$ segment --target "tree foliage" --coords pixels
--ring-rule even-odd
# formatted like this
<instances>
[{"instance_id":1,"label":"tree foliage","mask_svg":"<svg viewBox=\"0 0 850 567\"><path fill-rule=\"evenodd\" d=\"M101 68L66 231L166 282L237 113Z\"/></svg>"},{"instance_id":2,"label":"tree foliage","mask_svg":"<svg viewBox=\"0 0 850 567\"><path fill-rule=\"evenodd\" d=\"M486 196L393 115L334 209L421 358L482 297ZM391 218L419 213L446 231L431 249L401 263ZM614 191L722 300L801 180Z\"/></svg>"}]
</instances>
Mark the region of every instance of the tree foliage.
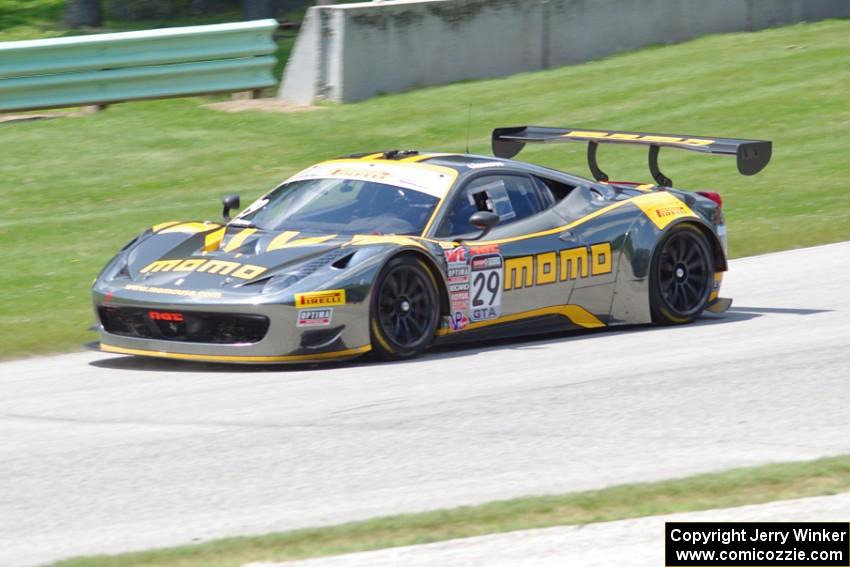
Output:
<instances>
[{"instance_id":1,"label":"tree foliage","mask_svg":"<svg viewBox=\"0 0 850 567\"><path fill-rule=\"evenodd\" d=\"M101 27L104 15L111 19L122 21L161 20L165 21L175 18L190 18L194 16L205 16L241 10L242 17L247 20L277 17L288 12L300 10L316 3L315 0L67 0L64 23L70 27Z\"/></svg>"}]
</instances>

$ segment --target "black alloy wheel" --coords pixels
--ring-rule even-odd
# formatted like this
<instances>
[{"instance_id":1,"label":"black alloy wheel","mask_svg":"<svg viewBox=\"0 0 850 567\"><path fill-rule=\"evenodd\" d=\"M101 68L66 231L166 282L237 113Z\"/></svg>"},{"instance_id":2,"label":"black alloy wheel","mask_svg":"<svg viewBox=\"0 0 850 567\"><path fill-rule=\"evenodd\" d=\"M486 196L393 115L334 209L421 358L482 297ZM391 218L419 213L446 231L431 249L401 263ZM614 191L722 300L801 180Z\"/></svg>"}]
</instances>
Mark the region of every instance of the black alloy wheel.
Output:
<instances>
[{"instance_id":1,"label":"black alloy wheel","mask_svg":"<svg viewBox=\"0 0 850 567\"><path fill-rule=\"evenodd\" d=\"M653 259L650 281L651 305L653 321L660 324L675 324L691 322L700 316L707 305L712 287L714 271L714 262L710 245L702 232L697 227L685 224L674 227L659 245Z\"/></svg>"},{"instance_id":2,"label":"black alloy wheel","mask_svg":"<svg viewBox=\"0 0 850 567\"><path fill-rule=\"evenodd\" d=\"M372 305L371 328L373 346L378 355L384 358L407 358L423 352L432 343L439 320L439 304L436 281L423 261L409 256L393 258L383 269L376 282Z\"/></svg>"}]
</instances>

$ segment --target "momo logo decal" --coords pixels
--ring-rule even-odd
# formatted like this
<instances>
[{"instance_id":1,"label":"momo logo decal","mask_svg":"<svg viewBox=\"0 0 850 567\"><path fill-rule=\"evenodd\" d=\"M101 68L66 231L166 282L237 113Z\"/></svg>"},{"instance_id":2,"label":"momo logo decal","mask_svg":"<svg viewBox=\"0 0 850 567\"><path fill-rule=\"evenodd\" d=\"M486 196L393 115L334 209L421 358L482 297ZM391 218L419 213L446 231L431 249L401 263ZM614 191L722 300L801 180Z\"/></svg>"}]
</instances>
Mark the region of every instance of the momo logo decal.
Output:
<instances>
[{"instance_id":1,"label":"momo logo decal","mask_svg":"<svg viewBox=\"0 0 850 567\"><path fill-rule=\"evenodd\" d=\"M249 280L255 278L268 270L264 267L229 261L201 258L191 258L187 259L159 260L151 263L139 272L144 273L169 272L193 272L206 273L223 276L229 276Z\"/></svg>"},{"instance_id":2,"label":"momo logo decal","mask_svg":"<svg viewBox=\"0 0 850 567\"><path fill-rule=\"evenodd\" d=\"M612 272L612 250L610 242L596 244L529 256L507 259L505 265L504 289L509 290L548 284L582 278L607 274Z\"/></svg>"},{"instance_id":3,"label":"momo logo decal","mask_svg":"<svg viewBox=\"0 0 850 567\"><path fill-rule=\"evenodd\" d=\"M685 138L670 136L648 135L621 133L613 133L597 131L570 131L562 137L572 137L609 140L636 141L650 143L660 143L677 144L689 146L707 146L715 143L716 140L696 138Z\"/></svg>"},{"instance_id":4,"label":"momo logo decal","mask_svg":"<svg viewBox=\"0 0 850 567\"><path fill-rule=\"evenodd\" d=\"M317 292L301 293L295 294L295 305L298 307L321 307L339 305L346 305L346 291L341 289L339 290L332 290Z\"/></svg>"}]
</instances>

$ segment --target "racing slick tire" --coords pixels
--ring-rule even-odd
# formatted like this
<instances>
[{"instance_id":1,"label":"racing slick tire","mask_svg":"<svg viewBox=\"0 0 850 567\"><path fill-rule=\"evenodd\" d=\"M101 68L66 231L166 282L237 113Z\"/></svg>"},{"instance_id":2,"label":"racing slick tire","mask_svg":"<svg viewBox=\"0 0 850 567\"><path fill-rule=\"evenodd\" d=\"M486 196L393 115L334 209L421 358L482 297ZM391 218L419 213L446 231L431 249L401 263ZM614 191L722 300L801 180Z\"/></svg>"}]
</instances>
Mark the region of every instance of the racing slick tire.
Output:
<instances>
[{"instance_id":1,"label":"racing slick tire","mask_svg":"<svg viewBox=\"0 0 850 567\"><path fill-rule=\"evenodd\" d=\"M383 268L374 285L370 310L370 328L373 351L379 359L401 359L413 357L425 351L432 343L440 320L439 299L437 283L433 275L423 261L414 257L406 255L393 258Z\"/></svg>"},{"instance_id":2,"label":"racing slick tire","mask_svg":"<svg viewBox=\"0 0 850 567\"><path fill-rule=\"evenodd\" d=\"M680 224L672 229L658 245L652 259L650 271L650 305L653 323L661 325L683 324L694 321L702 314L708 303L713 284L714 266L714 257L710 243L700 229L690 224Z\"/></svg>"}]
</instances>

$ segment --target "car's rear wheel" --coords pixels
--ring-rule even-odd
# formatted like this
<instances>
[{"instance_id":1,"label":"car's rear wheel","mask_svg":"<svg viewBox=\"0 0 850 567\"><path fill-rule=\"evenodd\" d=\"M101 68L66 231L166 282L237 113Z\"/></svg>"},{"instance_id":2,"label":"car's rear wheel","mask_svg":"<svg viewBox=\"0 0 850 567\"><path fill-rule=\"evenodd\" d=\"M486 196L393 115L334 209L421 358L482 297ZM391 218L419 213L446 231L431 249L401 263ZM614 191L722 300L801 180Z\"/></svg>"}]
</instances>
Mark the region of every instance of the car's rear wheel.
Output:
<instances>
[{"instance_id":1,"label":"car's rear wheel","mask_svg":"<svg viewBox=\"0 0 850 567\"><path fill-rule=\"evenodd\" d=\"M682 224L672 229L659 244L652 260L650 276L650 302L653 322L664 325L688 323L698 318L707 306L713 280L714 264L711 246L702 232L692 225Z\"/></svg>"},{"instance_id":2,"label":"car's rear wheel","mask_svg":"<svg viewBox=\"0 0 850 567\"><path fill-rule=\"evenodd\" d=\"M380 273L373 289L370 320L371 338L374 351L381 358L408 358L419 354L428 348L433 340L439 320L439 304L437 284L431 272L422 260L409 256L401 256L390 260Z\"/></svg>"}]
</instances>

